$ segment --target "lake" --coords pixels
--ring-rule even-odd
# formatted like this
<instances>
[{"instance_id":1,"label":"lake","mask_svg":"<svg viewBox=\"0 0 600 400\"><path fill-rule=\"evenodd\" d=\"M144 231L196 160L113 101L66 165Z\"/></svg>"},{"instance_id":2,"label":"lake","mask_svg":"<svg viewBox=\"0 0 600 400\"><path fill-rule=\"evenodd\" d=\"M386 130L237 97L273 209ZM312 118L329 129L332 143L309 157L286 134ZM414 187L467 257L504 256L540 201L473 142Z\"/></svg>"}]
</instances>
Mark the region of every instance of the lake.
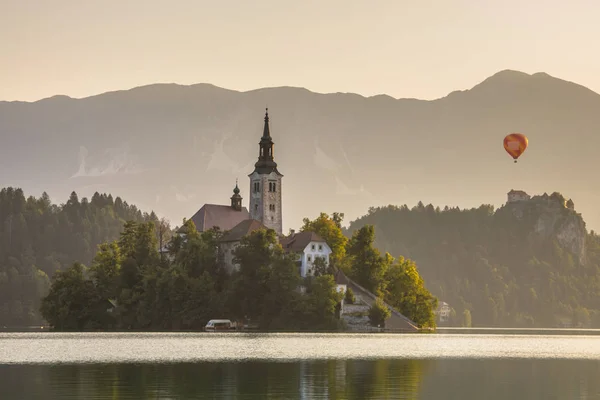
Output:
<instances>
[{"instance_id":1,"label":"lake","mask_svg":"<svg viewBox=\"0 0 600 400\"><path fill-rule=\"evenodd\" d=\"M483 331L453 330L434 334L303 334L182 333L0 333L0 399L8 399L290 399L600 399L600 331L540 331Z\"/></svg>"}]
</instances>

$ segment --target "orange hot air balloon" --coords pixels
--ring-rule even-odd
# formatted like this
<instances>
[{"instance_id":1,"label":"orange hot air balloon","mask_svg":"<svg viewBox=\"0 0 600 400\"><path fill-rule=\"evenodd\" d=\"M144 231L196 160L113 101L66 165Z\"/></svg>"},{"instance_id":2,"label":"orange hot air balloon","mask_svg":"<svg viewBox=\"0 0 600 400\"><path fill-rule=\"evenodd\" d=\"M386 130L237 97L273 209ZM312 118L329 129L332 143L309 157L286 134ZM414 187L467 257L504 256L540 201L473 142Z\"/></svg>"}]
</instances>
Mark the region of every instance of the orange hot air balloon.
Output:
<instances>
[{"instance_id":1,"label":"orange hot air balloon","mask_svg":"<svg viewBox=\"0 0 600 400\"><path fill-rule=\"evenodd\" d=\"M526 149L528 145L528 140L526 136L522 134L518 133L511 133L505 137L503 142L505 150L509 155L513 157L515 163L517 163L517 159L521 156Z\"/></svg>"}]
</instances>

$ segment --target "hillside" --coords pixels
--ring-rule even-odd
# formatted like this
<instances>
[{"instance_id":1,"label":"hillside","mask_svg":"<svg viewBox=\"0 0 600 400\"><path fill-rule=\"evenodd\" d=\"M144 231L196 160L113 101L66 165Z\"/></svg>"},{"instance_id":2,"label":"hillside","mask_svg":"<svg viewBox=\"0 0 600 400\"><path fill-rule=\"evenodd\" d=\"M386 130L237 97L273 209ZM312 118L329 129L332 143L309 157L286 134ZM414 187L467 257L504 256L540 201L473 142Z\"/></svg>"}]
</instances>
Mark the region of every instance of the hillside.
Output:
<instances>
[{"instance_id":1,"label":"hillside","mask_svg":"<svg viewBox=\"0 0 600 400\"><path fill-rule=\"evenodd\" d=\"M432 294L451 305L456 314L449 323L460 326L465 309L471 313L473 326L531 327L584 326L600 327L600 237L593 232L587 233L583 218L561 194L533 196L529 201L508 203L496 210L487 204L471 209L446 208L442 209L420 203L411 209L406 206L391 206L370 209L368 214L352 222L349 230L353 231L367 224L375 226L377 247L394 255L402 255L415 261L419 266L419 270Z\"/></svg>"},{"instance_id":2,"label":"hillside","mask_svg":"<svg viewBox=\"0 0 600 400\"><path fill-rule=\"evenodd\" d=\"M128 204L119 197L96 193L90 198L79 198L74 191L64 204L53 204L45 192L40 198L26 197L21 189L5 188L0 191L0 221L5 222L0 225L0 326L27 326L40 323L39 304L41 297L46 295L50 285L50 279L56 270L66 268L76 261L89 263L96 254L99 244L117 239L122 230L125 220L159 222L154 214L144 214L134 206Z\"/></svg>"},{"instance_id":3,"label":"hillside","mask_svg":"<svg viewBox=\"0 0 600 400\"><path fill-rule=\"evenodd\" d=\"M152 209L179 225L183 217L190 217L203 203L227 203L236 178L240 178L243 197L248 200L246 177L257 156L257 144L262 130L264 106L269 106L276 159L284 176L284 229L297 227L304 216L314 217L314 210L344 211L348 218L356 218L370 206L401 202L415 205L422 198L434 203L472 207L482 203L502 204L503 194L513 187L524 187L533 192L544 192L549 187L571 195L592 228L600 226L600 217L593 211L600 200L600 190L584 182L593 182L600 162L595 149L600 147L600 96L582 86L539 73L531 75L509 70L497 73L469 90L457 91L437 100L396 99L383 95L366 98L352 93L318 94L301 88L283 87L237 92L205 84L186 86L158 84L80 99L58 96L34 102L0 102L0 186L16 186L38 195L45 189L54 198L66 198L73 189L87 197L96 191L117 192L144 209ZM504 134L516 131L526 133L531 146L516 166L501 147Z\"/></svg>"}]
</instances>

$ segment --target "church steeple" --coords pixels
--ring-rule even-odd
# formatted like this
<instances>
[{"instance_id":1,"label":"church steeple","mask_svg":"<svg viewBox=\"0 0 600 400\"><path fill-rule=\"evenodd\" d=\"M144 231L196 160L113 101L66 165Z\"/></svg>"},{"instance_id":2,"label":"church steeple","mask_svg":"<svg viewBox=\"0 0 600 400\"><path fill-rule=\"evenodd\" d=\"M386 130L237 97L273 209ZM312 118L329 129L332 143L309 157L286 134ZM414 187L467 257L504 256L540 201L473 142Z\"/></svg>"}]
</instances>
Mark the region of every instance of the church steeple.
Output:
<instances>
[{"instance_id":1,"label":"church steeple","mask_svg":"<svg viewBox=\"0 0 600 400\"><path fill-rule=\"evenodd\" d=\"M270 133L269 122L268 107L265 114L263 134L259 143L259 155L258 160L255 164L255 171L261 174L268 174L272 172L275 172L279 174L277 170L277 164L274 160L274 145Z\"/></svg>"},{"instance_id":2,"label":"church steeple","mask_svg":"<svg viewBox=\"0 0 600 400\"><path fill-rule=\"evenodd\" d=\"M265 116L264 119L265 123L264 125L263 134L261 138L261 142L264 141L271 141L272 144L270 133L269 123L268 108L266 108Z\"/></svg>"},{"instance_id":3,"label":"church steeple","mask_svg":"<svg viewBox=\"0 0 600 400\"><path fill-rule=\"evenodd\" d=\"M231 206L234 210L239 211L243 210L242 209L242 198L240 194L240 188L239 190L237 179L236 180L236 185L234 189L233 188L233 193L234 193L231 198Z\"/></svg>"},{"instance_id":4,"label":"church steeple","mask_svg":"<svg viewBox=\"0 0 600 400\"><path fill-rule=\"evenodd\" d=\"M255 164L255 170L249 175L250 181L250 191L249 212L251 218L259 221L267 227L275 230L278 234L282 234L282 179L283 175L277 170L277 164L274 160L273 150L274 144L270 133L268 109L267 108L264 119L264 127L262 136L259 143L259 155L258 160Z\"/></svg>"}]
</instances>

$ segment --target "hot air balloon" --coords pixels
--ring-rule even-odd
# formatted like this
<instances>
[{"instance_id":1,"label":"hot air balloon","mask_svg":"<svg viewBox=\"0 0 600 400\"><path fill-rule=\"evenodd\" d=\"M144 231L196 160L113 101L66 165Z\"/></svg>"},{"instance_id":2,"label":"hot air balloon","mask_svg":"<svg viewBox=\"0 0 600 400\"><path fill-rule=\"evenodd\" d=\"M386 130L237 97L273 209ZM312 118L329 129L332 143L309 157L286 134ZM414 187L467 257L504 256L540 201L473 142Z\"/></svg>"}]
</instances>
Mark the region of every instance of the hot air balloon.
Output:
<instances>
[{"instance_id":1,"label":"hot air balloon","mask_svg":"<svg viewBox=\"0 0 600 400\"><path fill-rule=\"evenodd\" d=\"M515 163L517 163L517 159L523 154L526 149L528 145L528 140L526 136L522 134L518 133L511 133L505 137L503 142L505 150L509 155L513 157Z\"/></svg>"}]
</instances>

